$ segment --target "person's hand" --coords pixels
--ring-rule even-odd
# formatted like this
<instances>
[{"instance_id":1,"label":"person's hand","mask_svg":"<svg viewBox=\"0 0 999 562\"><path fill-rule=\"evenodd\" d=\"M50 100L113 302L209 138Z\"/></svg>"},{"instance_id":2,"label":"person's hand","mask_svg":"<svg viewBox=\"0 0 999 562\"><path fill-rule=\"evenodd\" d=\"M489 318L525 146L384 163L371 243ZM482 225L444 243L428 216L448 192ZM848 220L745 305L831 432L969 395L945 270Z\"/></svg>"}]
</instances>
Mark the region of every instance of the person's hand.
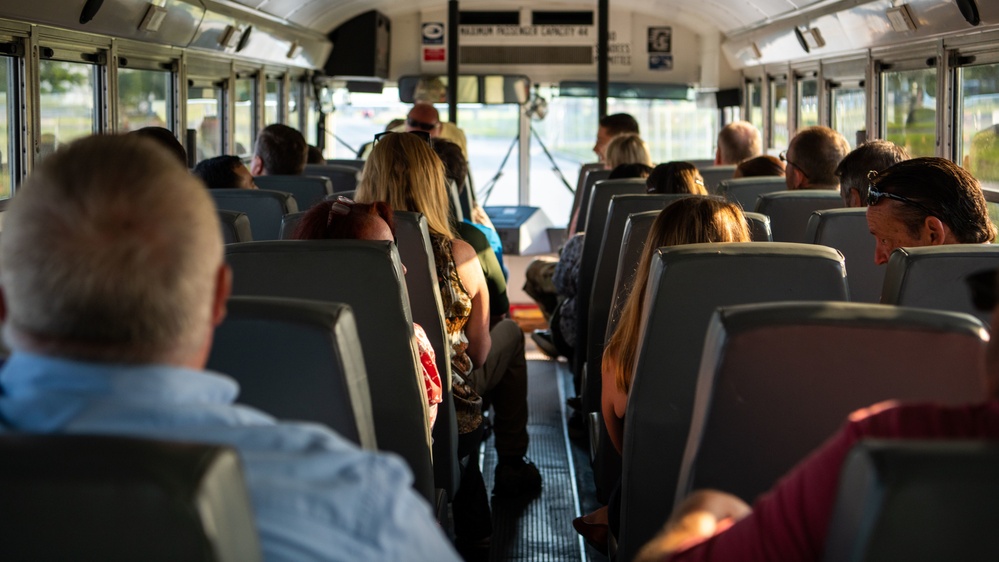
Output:
<instances>
[{"instance_id":1,"label":"person's hand","mask_svg":"<svg viewBox=\"0 0 999 562\"><path fill-rule=\"evenodd\" d=\"M714 490L701 490L693 493L681 503L667 522L662 531L643 548L635 560L639 562L649 562L658 560L666 555L689 547L727 529L733 524L751 513L751 508L740 499L730 494Z\"/></svg>"},{"instance_id":2,"label":"person's hand","mask_svg":"<svg viewBox=\"0 0 999 562\"><path fill-rule=\"evenodd\" d=\"M471 218L472 222L485 226L488 228L495 230L495 228L491 222L487 214L481 206L475 205L471 211Z\"/></svg>"}]
</instances>

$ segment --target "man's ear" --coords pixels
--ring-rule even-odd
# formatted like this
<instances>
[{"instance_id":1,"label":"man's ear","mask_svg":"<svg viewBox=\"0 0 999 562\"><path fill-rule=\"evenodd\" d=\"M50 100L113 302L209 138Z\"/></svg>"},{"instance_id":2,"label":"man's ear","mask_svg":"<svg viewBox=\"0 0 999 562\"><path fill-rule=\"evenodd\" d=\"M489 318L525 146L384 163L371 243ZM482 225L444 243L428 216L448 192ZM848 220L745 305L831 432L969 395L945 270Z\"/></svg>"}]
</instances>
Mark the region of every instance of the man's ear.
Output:
<instances>
[{"instance_id":1,"label":"man's ear","mask_svg":"<svg viewBox=\"0 0 999 562\"><path fill-rule=\"evenodd\" d=\"M264 175L264 168L262 160L258 155L253 155L251 162L250 171L253 176L259 176Z\"/></svg>"},{"instance_id":2,"label":"man's ear","mask_svg":"<svg viewBox=\"0 0 999 562\"><path fill-rule=\"evenodd\" d=\"M943 223L939 218L932 216L927 216L923 223L924 233L928 240L928 245L942 245L948 243L953 236L948 226Z\"/></svg>"},{"instance_id":3,"label":"man's ear","mask_svg":"<svg viewBox=\"0 0 999 562\"><path fill-rule=\"evenodd\" d=\"M212 305L212 318L213 326L217 326L221 324L226 315L226 304L228 299L231 294L232 284L232 271L228 264L223 263L220 267L216 275L215 293Z\"/></svg>"},{"instance_id":4,"label":"man's ear","mask_svg":"<svg viewBox=\"0 0 999 562\"><path fill-rule=\"evenodd\" d=\"M862 207L861 197L859 191L854 188L850 188L848 195L848 207L853 208L858 207Z\"/></svg>"}]
</instances>

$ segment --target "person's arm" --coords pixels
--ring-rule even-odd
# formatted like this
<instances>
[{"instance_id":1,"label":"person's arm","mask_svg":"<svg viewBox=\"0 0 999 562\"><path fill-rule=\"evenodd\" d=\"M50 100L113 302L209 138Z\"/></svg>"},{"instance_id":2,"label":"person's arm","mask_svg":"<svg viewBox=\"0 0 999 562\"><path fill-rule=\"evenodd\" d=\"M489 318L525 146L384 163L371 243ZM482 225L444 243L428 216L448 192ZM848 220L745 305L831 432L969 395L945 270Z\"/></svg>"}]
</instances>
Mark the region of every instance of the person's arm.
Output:
<instances>
[{"instance_id":1,"label":"person's arm","mask_svg":"<svg viewBox=\"0 0 999 562\"><path fill-rule=\"evenodd\" d=\"M465 334L469 342L467 352L469 357L476 368L484 363L491 347L491 340L489 330L489 295L482 269L475 251L470 245L463 241L454 238L451 243L458 274L462 284L471 297L472 305L470 316L465 326Z\"/></svg>"},{"instance_id":2,"label":"person's arm","mask_svg":"<svg viewBox=\"0 0 999 562\"><path fill-rule=\"evenodd\" d=\"M660 560L664 555L685 549L728 528L735 522L747 517L753 511L744 501L730 494L713 490L701 490L693 493L678 507L659 534L643 547L636 558L636 562L654 562Z\"/></svg>"},{"instance_id":3,"label":"person's arm","mask_svg":"<svg viewBox=\"0 0 999 562\"><path fill-rule=\"evenodd\" d=\"M601 403L603 420L612 444L620 455L623 451L624 416L627 400L627 395L619 390L616 383L615 375L617 368L617 364L614 358L609 354L605 354L602 363L601 376L602 382Z\"/></svg>"},{"instance_id":4,"label":"person's arm","mask_svg":"<svg viewBox=\"0 0 999 562\"><path fill-rule=\"evenodd\" d=\"M751 513L729 527L712 523L703 510L692 509L692 515L681 511L687 504L682 504L670 522L676 524L675 529L668 527L642 551L645 560L678 562L739 560L745 562L766 562L776 560L784 562L806 562L819 560L824 550L826 536L838 486L840 469L851 447L868 431L858 423L848 423L844 428L782 478L773 489L755 502ZM679 528L694 529L683 538L680 534ZM708 538L698 543L697 534ZM725 509L716 511L725 515Z\"/></svg>"}]
</instances>

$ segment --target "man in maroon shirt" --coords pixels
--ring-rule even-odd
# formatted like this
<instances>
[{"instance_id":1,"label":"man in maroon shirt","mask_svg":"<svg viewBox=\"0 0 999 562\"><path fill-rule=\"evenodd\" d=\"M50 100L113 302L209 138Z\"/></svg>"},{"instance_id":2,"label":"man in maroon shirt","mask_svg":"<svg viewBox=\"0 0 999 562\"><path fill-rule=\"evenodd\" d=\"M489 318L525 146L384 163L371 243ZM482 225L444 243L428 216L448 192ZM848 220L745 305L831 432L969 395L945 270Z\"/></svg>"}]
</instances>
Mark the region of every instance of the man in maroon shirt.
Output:
<instances>
[{"instance_id":1,"label":"man in maroon shirt","mask_svg":"<svg viewBox=\"0 0 999 562\"><path fill-rule=\"evenodd\" d=\"M772 561L792 562L821 560L837 490L840 468L853 445L862 438L937 439L980 439L999 440L999 337L990 341L986 358L986 401L960 407L886 402L853 412L842 429L780 480L772 490L758 499L752 509L736 497L718 491L706 490L694 492L678 507L660 534L644 547L637 561ZM975 305L993 309L992 333L999 333L996 278L993 272L983 283L980 273Z\"/></svg>"}]
</instances>

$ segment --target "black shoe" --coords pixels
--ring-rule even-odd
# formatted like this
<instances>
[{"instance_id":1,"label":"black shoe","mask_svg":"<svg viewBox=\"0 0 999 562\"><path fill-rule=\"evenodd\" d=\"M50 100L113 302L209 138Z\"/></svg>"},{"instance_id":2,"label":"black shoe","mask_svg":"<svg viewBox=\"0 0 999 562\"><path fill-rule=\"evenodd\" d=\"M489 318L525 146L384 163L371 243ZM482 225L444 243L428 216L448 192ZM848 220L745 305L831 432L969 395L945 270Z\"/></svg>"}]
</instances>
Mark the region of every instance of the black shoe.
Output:
<instances>
[{"instance_id":1,"label":"black shoe","mask_svg":"<svg viewBox=\"0 0 999 562\"><path fill-rule=\"evenodd\" d=\"M560 355L555 345L550 331L546 330L536 330L531 334L531 338L542 352L549 357L556 360Z\"/></svg>"},{"instance_id":2,"label":"black shoe","mask_svg":"<svg viewBox=\"0 0 999 562\"><path fill-rule=\"evenodd\" d=\"M494 485L493 492L494 496L507 497L537 496L542 488L542 479L538 468L531 462L525 458L521 458L514 461L507 462L501 461L496 467L494 475Z\"/></svg>"}]
</instances>

